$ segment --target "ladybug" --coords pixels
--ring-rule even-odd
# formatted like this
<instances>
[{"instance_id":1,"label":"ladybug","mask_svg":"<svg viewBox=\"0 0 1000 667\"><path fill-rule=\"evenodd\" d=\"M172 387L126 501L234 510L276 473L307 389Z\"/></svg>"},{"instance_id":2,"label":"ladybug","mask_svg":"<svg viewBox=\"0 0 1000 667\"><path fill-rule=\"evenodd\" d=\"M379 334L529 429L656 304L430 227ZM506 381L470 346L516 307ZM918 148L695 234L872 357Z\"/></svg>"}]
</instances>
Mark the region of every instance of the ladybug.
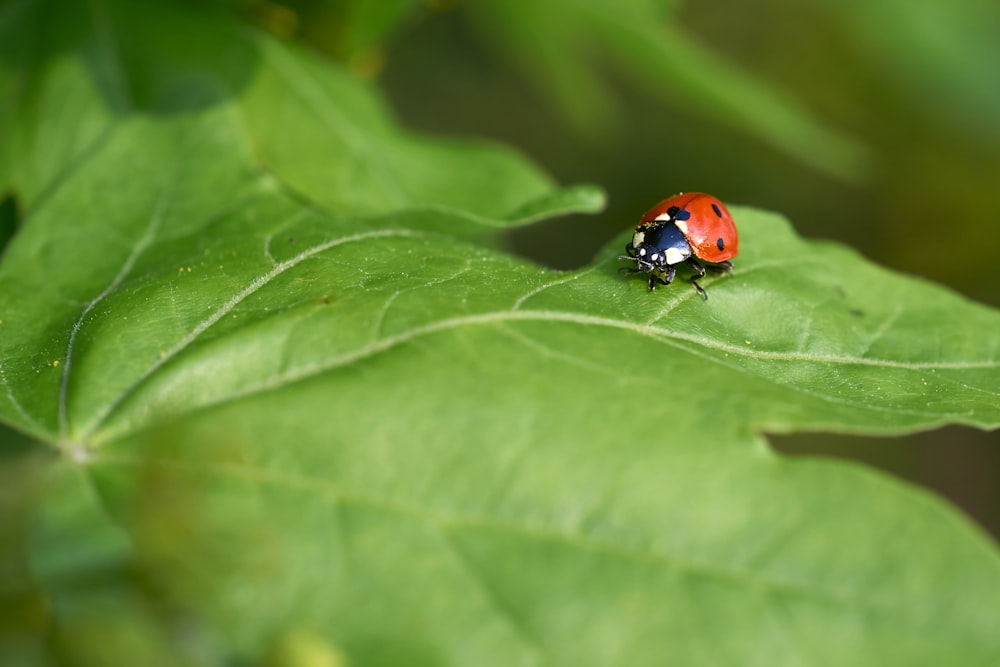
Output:
<instances>
[{"instance_id":1,"label":"ladybug","mask_svg":"<svg viewBox=\"0 0 1000 667\"><path fill-rule=\"evenodd\" d=\"M673 281L677 264L686 263L698 274L690 279L693 287L703 299L707 299L707 293L696 281L706 274L706 268L698 260L708 263L711 269L730 271L733 266L729 260L738 254L738 235L732 216L718 198L702 193L677 194L657 204L644 215L635 230L632 240L626 246L626 254L617 258L635 262L636 267L622 267L629 274L649 273L649 290L653 291L658 283L668 285Z\"/></svg>"}]
</instances>

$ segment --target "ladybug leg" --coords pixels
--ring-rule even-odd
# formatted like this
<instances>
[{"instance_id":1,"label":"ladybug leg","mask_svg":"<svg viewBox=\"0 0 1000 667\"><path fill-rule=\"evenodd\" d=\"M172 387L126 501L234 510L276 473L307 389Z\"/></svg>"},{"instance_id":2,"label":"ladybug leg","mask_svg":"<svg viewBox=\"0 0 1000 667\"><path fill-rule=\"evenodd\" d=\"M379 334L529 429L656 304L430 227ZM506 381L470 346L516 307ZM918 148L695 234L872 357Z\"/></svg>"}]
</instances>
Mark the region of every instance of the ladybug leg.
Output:
<instances>
[{"instance_id":1,"label":"ladybug leg","mask_svg":"<svg viewBox=\"0 0 1000 667\"><path fill-rule=\"evenodd\" d=\"M734 267L731 261L723 261L716 264L712 267L727 273L731 273Z\"/></svg>"},{"instance_id":2,"label":"ladybug leg","mask_svg":"<svg viewBox=\"0 0 1000 667\"><path fill-rule=\"evenodd\" d=\"M657 282L667 286L673 281L676 270L673 265L666 265L666 267L658 267L659 271L664 275L658 275L655 271L651 271L649 282L649 291L654 291Z\"/></svg>"},{"instance_id":3,"label":"ladybug leg","mask_svg":"<svg viewBox=\"0 0 1000 667\"><path fill-rule=\"evenodd\" d=\"M704 289L697 283L697 279L704 277L706 273L706 269L692 256L685 260L688 265L698 274L694 277L692 277L690 281L697 293L701 296L703 300L707 300L708 296Z\"/></svg>"}]
</instances>

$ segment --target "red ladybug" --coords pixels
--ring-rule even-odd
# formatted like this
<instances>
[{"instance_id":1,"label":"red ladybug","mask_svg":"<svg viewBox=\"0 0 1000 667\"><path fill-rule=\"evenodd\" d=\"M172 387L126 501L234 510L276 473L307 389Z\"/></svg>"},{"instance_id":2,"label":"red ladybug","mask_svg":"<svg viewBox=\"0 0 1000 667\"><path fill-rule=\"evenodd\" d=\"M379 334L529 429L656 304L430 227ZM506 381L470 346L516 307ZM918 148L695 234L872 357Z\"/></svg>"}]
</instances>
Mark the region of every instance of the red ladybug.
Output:
<instances>
[{"instance_id":1,"label":"red ladybug","mask_svg":"<svg viewBox=\"0 0 1000 667\"><path fill-rule=\"evenodd\" d=\"M657 282L668 286L674 278L677 264L686 263L698 274L690 280L693 287L703 299L707 299L706 291L695 281L705 275L706 269L698 260L710 263L709 268L730 271L734 265L728 260L738 255L738 235L732 216L718 198L702 193L688 193L676 195L659 203L646 213L635 230L632 240L626 247L627 254L617 259L635 261L637 267L624 269L630 274L649 273L649 291L654 290Z\"/></svg>"}]
</instances>

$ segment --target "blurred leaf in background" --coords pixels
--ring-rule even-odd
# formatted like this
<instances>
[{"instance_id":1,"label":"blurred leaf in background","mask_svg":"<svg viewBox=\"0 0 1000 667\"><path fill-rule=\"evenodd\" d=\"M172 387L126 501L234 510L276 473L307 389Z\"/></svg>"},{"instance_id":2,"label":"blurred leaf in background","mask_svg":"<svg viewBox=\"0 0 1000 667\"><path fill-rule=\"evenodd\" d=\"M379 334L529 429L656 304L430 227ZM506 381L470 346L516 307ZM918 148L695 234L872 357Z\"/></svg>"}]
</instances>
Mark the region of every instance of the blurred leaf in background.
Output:
<instances>
[{"instance_id":1,"label":"blurred leaf in background","mask_svg":"<svg viewBox=\"0 0 1000 667\"><path fill-rule=\"evenodd\" d=\"M936 126L969 144L995 150L1000 149L1000 88L996 84L997 66L1000 62L1000 42L995 38L1000 31L1000 9L990 0L963 0L947 3L915 3L898 0L831 2L827 0L812 0L845 26L880 80L900 93L916 113L927 115Z\"/></svg>"},{"instance_id":2,"label":"blurred leaf in background","mask_svg":"<svg viewBox=\"0 0 1000 667\"><path fill-rule=\"evenodd\" d=\"M706 114L715 121L748 132L795 159L832 176L850 181L862 180L868 168L868 154L862 143L816 119L790 96L741 70L677 24L675 0L651 0L575 2L571 0L513 3L500 0L479 0L460 5L478 36L518 69L578 132L579 140L601 143L620 133L619 129L628 116L608 79L613 71L653 94L658 102L695 115ZM414 15L417 3L404 0L382 4L359 0L302 8L315 14L315 23L330 29L316 30L312 19L306 21L302 32L349 62L368 62L370 54L398 23Z\"/></svg>"},{"instance_id":3,"label":"blurred leaf in background","mask_svg":"<svg viewBox=\"0 0 1000 667\"><path fill-rule=\"evenodd\" d=\"M474 26L526 72L585 136L598 135L610 122L620 123L624 112L611 89L600 81L599 74L612 67L660 102L691 115L702 115L750 134L796 160L829 175L850 181L864 180L870 159L862 143L816 119L791 97L740 68L677 23L674 0L623 2L608 0L581 3L570 0L550 0L532 3L511 3L500 0L485 0L469 4Z\"/></svg>"}]
</instances>

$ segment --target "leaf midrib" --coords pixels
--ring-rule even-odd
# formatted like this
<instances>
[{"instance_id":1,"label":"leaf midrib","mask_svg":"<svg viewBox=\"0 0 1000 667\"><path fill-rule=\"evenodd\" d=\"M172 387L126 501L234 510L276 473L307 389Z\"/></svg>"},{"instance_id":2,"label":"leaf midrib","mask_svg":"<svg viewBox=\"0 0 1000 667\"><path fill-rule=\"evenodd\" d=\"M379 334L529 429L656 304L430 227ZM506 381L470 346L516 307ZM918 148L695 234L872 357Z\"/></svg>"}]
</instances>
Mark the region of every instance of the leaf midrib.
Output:
<instances>
[{"instance_id":1,"label":"leaf midrib","mask_svg":"<svg viewBox=\"0 0 1000 667\"><path fill-rule=\"evenodd\" d=\"M615 319L562 311L521 309L495 311L442 319L376 340L355 350L316 363L302 365L291 372L271 377L197 406L202 409L288 386L368 358L423 336L467 326L475 326L520 321L556 322L621 329L666 344L743 373L748 371L719 357L690 349L690 345L730 355L760 360L871 366L909 370L997 368L996 361L954 362L914 362L827 355L811 355L795 352L767 352L749 349L693 335ZM168 361L176 357L203 333L235 308L238 304L279 275L308 257L344 243L388 236L419 237L425 234L409 230L381 230L343 237L315 246L284 262L254 281L198 325L103 409L96 414L91 426L75 441L96 444L125 434L111 431L98 432L121 404ZM815 393L821 399L882 412L923 416L928 413L901 408L887 408L860 401L844 401L828 395ZM770 377L763 377L767 381L781 385Z\"/></svg>"},{"instance_id":2,"label":"leaf midrib","mask_svg":"<svg viewBox=\"0 0 1000 667\"><path fill-rule=\"evenodd\" d=\"M166 352L158 357L150 367L130 384L111 402L107 406L96 413L90 426L73 440L85 442L90 440L116 408L132 394L158 370L185 350L207 330L235 309L239 304L286 271L321 252L348 243L393 236L414 238L424 236L421 232L395 229L364 232L336 238L309 248L289 259L276 263L271 270L257 277L196 326Z\"/></svg>"}]
</instances>

